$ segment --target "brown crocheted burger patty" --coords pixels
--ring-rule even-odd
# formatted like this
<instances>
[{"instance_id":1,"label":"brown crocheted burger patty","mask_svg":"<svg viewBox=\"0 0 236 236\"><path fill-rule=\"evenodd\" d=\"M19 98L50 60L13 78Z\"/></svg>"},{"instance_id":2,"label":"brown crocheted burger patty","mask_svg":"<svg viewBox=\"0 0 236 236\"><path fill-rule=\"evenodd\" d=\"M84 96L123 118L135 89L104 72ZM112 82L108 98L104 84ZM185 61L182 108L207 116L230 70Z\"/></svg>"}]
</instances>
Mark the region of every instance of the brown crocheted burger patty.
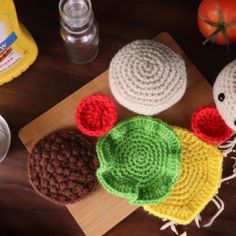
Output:
<instances>
[{"instance_id":1,"label":"brown crocheted burger patty","mask_svg":"<svg viewBox=\"0 0 236 236\"><path fill-rule=\"evenodd\" d=\"M99 165L96 154L95 148L85 137L78 133L71 131L67 131L63 130L52 133L42 139L36 144L28 158L28 171L30 182L33 187L38 194L46 199L58 204L63 205L77 201L84 197L96 189L97 185L96 171Z\"/></svg>"}]
</instances>

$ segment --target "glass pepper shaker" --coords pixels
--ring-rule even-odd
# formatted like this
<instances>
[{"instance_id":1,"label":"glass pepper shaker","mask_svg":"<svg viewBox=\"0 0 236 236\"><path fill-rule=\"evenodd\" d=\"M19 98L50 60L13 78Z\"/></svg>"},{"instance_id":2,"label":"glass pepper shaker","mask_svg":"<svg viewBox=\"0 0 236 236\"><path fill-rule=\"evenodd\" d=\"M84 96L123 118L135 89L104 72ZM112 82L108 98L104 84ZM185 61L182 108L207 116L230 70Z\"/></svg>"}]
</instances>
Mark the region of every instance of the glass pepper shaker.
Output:
<instances>
[{"instance_id":1,"label":"glass pepper shaker","mask_svg":"<svg viewBox=\"0 0 236 236\"><path fill-rule=\"evenodd\" d=\"M85 64L91 62L97 56L98 52L99 37L98 32L98 28L96 23L94 17L90 0L60 0L59 5L60 22L61 26L60 31L64 44L67 50L68 54L72 61L78 64Z\"/></svg>"}]
</instances>

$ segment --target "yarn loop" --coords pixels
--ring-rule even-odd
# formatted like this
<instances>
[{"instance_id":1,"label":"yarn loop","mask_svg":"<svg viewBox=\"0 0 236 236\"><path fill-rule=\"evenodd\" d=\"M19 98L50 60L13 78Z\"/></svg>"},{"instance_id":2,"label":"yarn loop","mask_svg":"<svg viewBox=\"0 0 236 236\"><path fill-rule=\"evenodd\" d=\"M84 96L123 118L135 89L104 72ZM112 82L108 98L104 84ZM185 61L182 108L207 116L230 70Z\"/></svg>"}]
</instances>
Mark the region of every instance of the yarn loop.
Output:
<instances>
[{"instance_id":1,"label":"yarn loop","mask_svg":"<svg viewBox=\"0 0 236 236\"><path fill-rule=\"evenodd\" d=\"M204 208L211 200L218 190L221 184L222 168L223 157L221 152L217 148L202 141L191 132L185 129L175 127L174 130L181 141L182 145L182 151L181 174L169 197L159 204L144 206L144 209L156 216L170 220L183 225L189 224Z\"/></svg>"},{"instance_id":2,"label":"yarn loop","mask_svg":"<svg viewBox=\"0 0 236 236\"><path fill-rule=\"evenodd\" d=\"M154 119L150 117L138 116L121 122L106 135L98 140L97 147L97 152L100 163L100 167L97 172L98 179L104 188L109 192L128 199L131 203L140 205L143 204L150 204L159 203L168 196L173 186L178 179L180 173L181 151L181 145L178 138L170 127L160 120Z\"/></svg>"},{"instance_id":3,"label":"yarn loop","mask_svg":"<svg viewBox=\"0 0 236 236\"><path fill-rule=\"evenodd\" d=\"M111 92L119 103L128 109L136 113L146 115L154 115L170 107L179 101L182 97L186 89L187 77L186 72L185 63L181 56L175 53L173 50L162 44L151 40L136 40L125 46L114 56L110 64L109 73L109 81Z\"/></svg>"},{"instance_id":4,"label":"yarn loop","mask_svg":"<svg viewBox=\"0 0 236 236\"><path fill-rule=\"evenodd\" d=\"M76 122L79 129L85 134L90 136L99 137L107 133L114 125L117 119L117 113L116 106L113 100L107 96L101 95L97 94L99 95L96 95L88 96L82 99L79 104L76 111Z\"/></svg>"}]
</instances>

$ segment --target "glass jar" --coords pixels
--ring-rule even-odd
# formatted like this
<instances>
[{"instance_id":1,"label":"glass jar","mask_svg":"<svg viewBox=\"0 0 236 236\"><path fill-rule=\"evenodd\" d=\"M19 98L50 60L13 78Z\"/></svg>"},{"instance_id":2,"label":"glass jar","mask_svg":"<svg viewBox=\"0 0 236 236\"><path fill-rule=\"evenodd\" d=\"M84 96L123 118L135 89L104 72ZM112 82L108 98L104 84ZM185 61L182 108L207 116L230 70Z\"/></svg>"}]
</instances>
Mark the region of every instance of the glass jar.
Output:
<instances>
[{"instance_id":1,"label":"glass jar","mask_svg":"<svg viewBox=\"0 0 236 236\"><path fill-rule=\"evenodd\" d=\"M91 62L97 56L98 52L99 37L98 32L98 28L94 18L90 0L60 0L59 5L60 22L61 26L60 31L64 44L67 50L68 54L72 61L78 64L85 64Z\"/></svg>"}]
</instances>

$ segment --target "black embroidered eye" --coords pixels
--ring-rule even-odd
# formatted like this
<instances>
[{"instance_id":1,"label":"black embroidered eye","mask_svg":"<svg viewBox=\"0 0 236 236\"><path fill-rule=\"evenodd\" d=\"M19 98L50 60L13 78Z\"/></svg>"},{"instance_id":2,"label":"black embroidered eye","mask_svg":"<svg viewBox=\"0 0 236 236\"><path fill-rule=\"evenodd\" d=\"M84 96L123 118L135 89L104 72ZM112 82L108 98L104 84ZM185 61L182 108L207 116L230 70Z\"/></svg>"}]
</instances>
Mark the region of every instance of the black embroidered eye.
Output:
<instances>
[{"instance_id":1,"label":"black embroidered eye","mask_svg":"<svg viewBox=\"0 0 236 236\"><path fill-rule=\"evenodd\" d=\"M218 96L218 100L221 102L223 102L225 98L225 97L224 93L220 93Z\"/></svg>"},{"instance_id":2,"label":"black embroidered eye","mask_svg":"<svg viewBox=\"0 0 236 236\"><path fill-rule=\"evenodd\" d=\"M236 121L235 119L234 124L236 127Z\"/></svg>"}]
</instances>

